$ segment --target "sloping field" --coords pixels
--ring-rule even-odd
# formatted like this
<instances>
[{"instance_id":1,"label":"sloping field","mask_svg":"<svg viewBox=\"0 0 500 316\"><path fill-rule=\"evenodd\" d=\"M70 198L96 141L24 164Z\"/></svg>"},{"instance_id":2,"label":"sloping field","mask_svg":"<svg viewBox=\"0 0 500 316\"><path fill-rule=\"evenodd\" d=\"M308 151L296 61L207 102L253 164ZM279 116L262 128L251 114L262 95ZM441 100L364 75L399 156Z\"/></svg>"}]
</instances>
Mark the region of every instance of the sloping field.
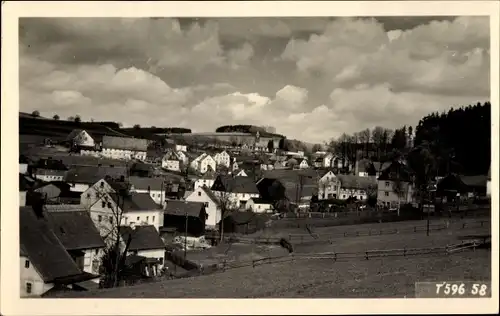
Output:
<instances>
[{"instance_id":1,"label":"sloping field","mask_svg":"<svg viewBox=\"0 0 500 316\"><path fill-rule=\"evenodd\" d=\"M414 297L414 283L418 281L469 280L491 280L491 257L488 251L478 250L458 253L452 255L424 256L405 258L386 258L366 261L336 262L321 259L274 264L230 270L224 272L185 279L181 279L135 286L89 292L73 292L61 294L61 297L114 298L376 298L391 298Z\"/></svg>"}]
</instances>

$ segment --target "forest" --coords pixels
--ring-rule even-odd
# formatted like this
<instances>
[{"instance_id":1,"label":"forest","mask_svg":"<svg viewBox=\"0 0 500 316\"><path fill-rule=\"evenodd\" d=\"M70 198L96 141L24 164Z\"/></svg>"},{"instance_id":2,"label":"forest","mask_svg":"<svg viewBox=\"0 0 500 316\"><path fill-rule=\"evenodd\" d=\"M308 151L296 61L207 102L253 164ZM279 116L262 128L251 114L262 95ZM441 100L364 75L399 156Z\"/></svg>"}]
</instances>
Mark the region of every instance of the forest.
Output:
<instances>
[{"instance_id":1,"label":"forest","mask_svg":"<svg viewBox=\"0 0 500 316\"><path fill-rule=\"evenodd\" d=\"M240 132L243 133L250 133L254 134L258 131L261 137L278 137L285 138L285 136L278 134L266 132L264 128L252 125L224 125L226 126L221 126L216 129L215 132L218 133Z\"/></svg>"}]
</instances>

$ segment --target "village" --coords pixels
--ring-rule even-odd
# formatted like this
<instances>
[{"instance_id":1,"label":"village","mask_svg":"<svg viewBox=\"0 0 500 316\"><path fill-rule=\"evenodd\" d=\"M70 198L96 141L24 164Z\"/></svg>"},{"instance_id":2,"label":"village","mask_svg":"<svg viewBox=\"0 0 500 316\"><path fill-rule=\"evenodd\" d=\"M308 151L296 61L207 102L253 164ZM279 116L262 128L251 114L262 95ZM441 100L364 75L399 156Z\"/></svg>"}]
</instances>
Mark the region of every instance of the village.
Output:
<instances>
[{"instance_id":1,"label":"village","mask_svg":"<svg viewBox=\"0 0 500 316\"><path fill-rule=\"evenodd\" d=\"M418 211L420 202L415 195L414 179L406 161L402 158L381 162L361 158L353 163L339 153L319 150L308 155L300 151L293 152L280 149L280 139L260 137L259 132L252 134L233 133L231 141L187 145L179 139L175 141L166 137L165 147L160 148L147 139L94 134L83 129L76 129L59 142L44 138L44 143L31 146L28 155L21 155L19 160L21 259L25 261L21 276L22 296L44 296L67 291L90 291L103 287L113 287L187 275L192 265L197 272L201 266L217 266L217 260L208 260L210 248L237 241L239 237L271 229L277 230L291 220L316 218L327 226L386 221L395 217L399 220L420 220L425 217ZM490 198L491 177L485 176L463 176L451 175L432 180L430 192L447 205L446 212L461 214L475 198ZM274 237L285 253L294 251L290 241ZM435 204L429 201L423 212L436 213ZM119 281L112 266L119 260L121 267ZM313 224L305 224L303 230L314 236Z\"/></svg>"}]
</instances>

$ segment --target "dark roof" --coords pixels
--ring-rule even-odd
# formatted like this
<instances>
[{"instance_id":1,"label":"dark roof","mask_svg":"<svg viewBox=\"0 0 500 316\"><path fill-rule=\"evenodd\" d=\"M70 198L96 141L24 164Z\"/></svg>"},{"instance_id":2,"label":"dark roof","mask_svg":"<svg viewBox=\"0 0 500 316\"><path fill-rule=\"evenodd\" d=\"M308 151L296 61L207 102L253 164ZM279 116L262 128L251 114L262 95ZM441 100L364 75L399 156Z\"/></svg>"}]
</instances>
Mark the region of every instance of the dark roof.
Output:
<instances>
[{"instance_id":1,"label":"dark roof","mask_svg":"<svg viewBox=\"0 0 500 316\"><path fill-rule=\"evenodd\" d=\"M19 174L19 190L22 191L27 191L31 189L36 185L40 185L40 183L45 183L45 182L33 179L32 178L20 173Z\"/></svg>"},{"instance_id":2,"label":"dark roof","mask_svg":"<svg viewBox=\"0 0 500 316\"><path fill-rule=\"evenodd\" d=\"M391 164L391 162L382 162L384 163L378 162L371 162L372 165L376 172L382 171L388 168Z\"/></svg>"},{"instance_id":3,"label":"dark roof","mask_svg":"<svg viewBox=\"0 0 500 316\"><path fill-rule=\"evenodd\" d=\"M50 227L49 223L43 218L38 218L31 207L21 207L19 212L20 216L20 245L23 253L25 253L45 282L51 282L58 278L70 276L77 276L82 273Z\"/></svg>"},{"instance_id":4,"label":"dark roof","mask_svg":"<svg viewBox=\"0 0 500 316\"><path fill-rule=\"evenodd\" d=\"M39 159L35 164L34 167L38 169L55 170L65 171L68 170L68 169L64 163L60 160L51 159L47 159L41 158L43 159Z\"/></svg>"},{"instance_id":5,"label":"dark roof","mask_svg":"<svg viewBox=\"0 0 500 316\"><path fill-rule=\"evenodd\" d=\"M160 209L159 205L154 202L154 201L148 193L143 193L131 192L124 197L123 197L118 194L114 193L110 193L110 195L115 202L122 208L122 202L124 207L123 212L132 211L151 210Z\"/></svg>"},{"instance_id":6,"label":"dark roof","mask_svg":"<svg viewBox=\"0 0 500 316\"><path fill-rule=\"evenodd\" d=\"M104 135L102 139L102 147L107 148L127 150L142 151L147 151L148 143L147 139L130 138L124 137L117 137Z\"/></svg>"},{"instance_id":7,"label":"dark roof","mask_svg":"<svg viewBox=\"0 0 500 316\"><path fill-rule=\"evenodd\" d=\"M124 160L120 160L107 158L88 156L76 155L68 155L64 156L58 156L57 159L61 160L65 165L69 167L76 166L100 166L98 165L105 166L109 166L113 165L115 167L126 166L128 162Z\"/></svg>"},{"instance_id":8,"label":"dark roof","mask_svg":"<svg viewBox=\"0 0 500 316\"><path fill-rule=\"evenodd\" d=\"M211 180L215 180L216 176L214 171L213 170L209 170L205 173L204 173L200 179Z\"/></svg>"},{"instance_id":9,"label":"dark roof","mask_svg":"<svg viewBox=\"0 0 500 316\"><path fill-rule=\"evenodd\" d=\"M216 203L216 205L218 205L220 204L220 200L214 193L214 192L207 187L206 186L202 186L201 188L214 203Z\"/></svg>"},{"instance_id":10,"label":"dark roof","mask_svg":"<svg viewBox=\"0 0 500 316\"><path fill-rule=\"evenodd\" d=\"M109 176L113 178L119 178L123 176L127 177L127 169L123 167L110 167L84 166L77 166L70 169L66 174L65 181L71 183L78 183L89 184L91 185L102 179L106 176Z\"/></svg>"},{"instance_id":11,"label":"dark roof","mask_svg":"<svg viewBox=\"0 0 500 316\"><path fill-rule=\"evenodd\" d=\"M394 161L387 167L381 172L381 174L378 179L381 180L394 180L398 179L401 181L405 181L410 182L411 180L411 171L407 165L401 162Z\"/></svg>"},{"instance_id":12,"label":"dark roof","mask_svg":"<svg viewBox=\"0 0 500 316\"><path fill-rule=\"evenodd\" d=\"M190 217L200 217L201 213L204 208L204 203L200 202L187 201L173 200L169 200L166 202L166 206L163 213L170 215L183 216L187 213Z\"/></svg>"},{"instance_id":13,"label":"dark roof","mask_svg":"<svg viewBox=\"0 0 500 316\"><path fill-rule=\"evenodd\" d=\"M261 198L251 198L252 201L256 204L272 204L272 202L268 200Z\"/></svg>"},{"instance_id":14,"label":"dark roof","mask_svg":"<svg viewBox=\"0 0 500 316\"><path fill-rule=\"evenodd\" d=\"M52 210L48 207L48 221L50 224L52 229L65 248L67 250L88 249L105 247L105 245L88 212L82 208L79 210L74 209L60 210Z\"/></svg>"},{"instance_id":15,"label":"dark roof","mask_svg":"<svg viewBox=\"0 0 500 316\"><path fill-rule=\"evenodd\" d=\"M366 159L362 159L356 162L358 165L358 172L365 172L369 169L371 162L370 160Z\"/></svg>"},{"instance_id":16,"label":"dark roof","mask_svg":"<svg viewBox=\"0 0 500 316\"><path fill-rule=\"evenodd\" d=\"M135 189L142 190L148 190L149 187L149 189L154 191L165 190L167 181L166 181L162 178L159 177L155 178L144 177L130 176L129 178L129 182L133 185Z\"/></svg>"},{"instance_id":17,"label":"dark roof","mask_svg":"<svg viewBox=\"0 0 500 316\"><path fill-rule=\"evenodd\" d=\"M353 189L360 189L365 190L371 188L376 188L377 186L377 181L375 178L371 177L363 177L355 175L340 175L342 174L336 176L340 180L342 188Z\"/></svg>"},{"instance_id":18,"label":"dark roof","mask_svg":"<svg viewBox=\"0 0 500 316\"><path fill-rule=\"evenodd\" d=\"M462 181L468 186L475 187L486 187L487 183L488 177L487 175L475 175L473 176L461 176Z\"/></svg>"},{"instance_id":19,"label":"dark roof","mask_svg":"<svg viewBox=\"0 0 500 316\"><path fill-rule=\"evenodd\" d=\"M254 193L258 194L259 192L255 183L252 177L247 177L227 175L219 175L216 180L213 186L212 185L212 190L216 190L218 188L221 183L225 192L238 193Z\"/></svg>"},{"instance_id":20,"label":"dark roof","mask_svg":"<svg viewBox=\"0 0 500 316\"><path fill-rule=\"evenodd\" d=\"M69 191L70 189L70 185L67 183L63 181L52 181L48 182L40 182L34 185L33 189L36 190L37 190L46 186L51 185L55 186L56 187L62 191Z\"/></svg>"},{"instance_id":21,"label":"dark roof","mask_svg":"<svg viewBox=\"0 0 500 316\"><path fill-rule=\"evenodd\" d=\"M136 171L151 171L154 169L152 165L150 164L140 162L136 162L134 163L133 163L130 169Z\"/></svg>"},{"instance_id":22,"label":"dark roof","mask_svg":"<svg viewBox=\"0 0 500 316\"><path fill-rule=\"evenodd\" d=\"M299 170L276 169L272 170L263 170L263 177L267 178L271 178L280 180L283 184L288 183L299 183L299 180L302 176L302 183L306 185L309 184L317 184L318 180L328 171L321 170L305 169Z\"/></svg>"},{"instance_id":23,"label":"dark roof","mask_svg":"<svg viewBox=\"0 0 500 316\"><path fill-rule=\"evenodd\" d=\"M130 251L138 250L159 249L165 248L165 245L158 232L154 226L150 225L144 226L136 226L134 230L128 226L121 226L120 229L121 235L124 242L127 243L129 236L131 236L131 242L129 246Z\"/></svg>"}]
</instances>

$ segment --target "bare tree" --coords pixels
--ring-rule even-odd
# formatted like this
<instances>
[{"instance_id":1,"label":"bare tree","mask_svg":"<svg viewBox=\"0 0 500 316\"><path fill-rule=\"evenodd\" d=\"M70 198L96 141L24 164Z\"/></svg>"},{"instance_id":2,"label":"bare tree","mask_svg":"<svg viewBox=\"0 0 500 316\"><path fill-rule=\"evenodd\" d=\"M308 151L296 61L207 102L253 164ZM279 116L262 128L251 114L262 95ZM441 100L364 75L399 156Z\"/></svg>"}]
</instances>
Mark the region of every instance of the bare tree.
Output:
<instances>
[{"instance_id":1,"label":"bare tree","mask_svg":"<svg viewBox=\"0 0 500 316\"><path fill-rule=\"evenodd\" d=\"M371 138L371 133L370 129L367 128L359 132L359 136L358 136L360 143L364 144L364 156L366 157L368 156L369 146Z\"/></svg>"},{"instance_id":2,"label":"bare tree","mask_svg":"<svg viewBox=\"0 0 500 316\"><path fill-rule=\"evenodd\" d=\"M38 110L34 110L36 111L33 111L31 115L34 117L39 117L40 116L40 112Z\"/></svg>"}]
</instances>

